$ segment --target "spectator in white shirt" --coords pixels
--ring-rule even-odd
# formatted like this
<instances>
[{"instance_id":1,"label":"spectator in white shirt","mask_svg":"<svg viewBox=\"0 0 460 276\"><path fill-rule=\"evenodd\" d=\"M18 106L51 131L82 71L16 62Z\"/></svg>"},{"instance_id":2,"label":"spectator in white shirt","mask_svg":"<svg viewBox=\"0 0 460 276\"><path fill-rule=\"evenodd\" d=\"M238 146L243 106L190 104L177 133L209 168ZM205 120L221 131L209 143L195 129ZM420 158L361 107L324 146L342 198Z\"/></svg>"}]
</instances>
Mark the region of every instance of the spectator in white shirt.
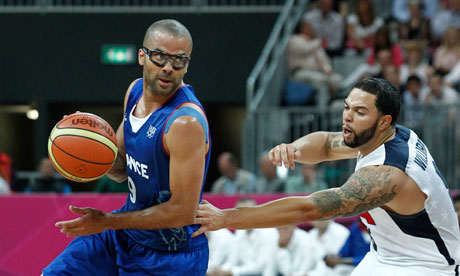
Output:
<instances>
[{"instance_id":1,"label":"spectator in white shirt","mask_svg":"<svg viewBox=\"0 0 460 276\"><path fill-rule=\"evenodd\" d=\"M308 232L316 242L317 247L315 251L319 256L320 260L318 261L316 266L314 270L308 273L309 276L322 276L326 275L331 276L336 275L333 269L327 266L323 259L326 255L331 254L338 254L340 250L345 243L349 235L350 230L341 224L337 223L332 220L327 220L323 221L312 221L314 228Z\"/></svg>"},{"instance_id":2,"label":"spectator in white shirt","mask_svg":"<svg viewBox=\"0 0 460 276\"><path fill-rule=\"evenodd\" d=\"M228 259L235 243L235 235L228 229L224 228L216 231L212 231L206 232L207 240L208 238L209 252L209 259L207 275L213 275L215 269L223 265Z\"/></svg>"},{"instance_id":3,"label":"spectator in white shirt","mask_svg":"<svg viewBox=\"0 0 460 276\"><path fill-rule=\"evenodd\" d=\"M446 31L444 35L443 44L441 45L435 50L433 58L433 65L435 69L439 71L444 75L448 73L455 67L456 63L460 61L460 29L453 26L451 26L446 29Z\"/></svg>"},{"instance_id":4,"label":"spectator in white shirt","mask_svg":"<svg viewBox=\"0 0 460 276\"><path fill-rule=\"evenodd\" d=\"M366 49L370 49L373 45L374 35L377 31L384 23L383 19L376 15L373 5L372 0L357 0L355 4L355 13L350 14L347 18L347 34L348 40L346 43L346 48L356 50L360 52Z\"/></svg>"},{"instance_id":5,"label":"spectator in white shirt","mask_svg":"<svg viewBox=\"0 0 460 276\"><path fill-rule=\"evenodd\" d=\"M11 192L11 190L8 182L4 179L0 173L0 195L9 195Z\"/></svg>"},{"instance_id":6,"label":"spectator in white shirt","mask_svg":"<svg viewBox=\"0 0 460 276\"><path fill-rule=\"evenodd\" d=\"M260 229L238 230L235 231L235 237L233 249L227 261L221 267L217 267L211 275L214 276L234 276L265 275L268 270L268 266L276 249L276 243L278 240L278 233L275 228L270 228L266 229ZM255 206L256 202L254 200L247 198L243 198L238 201L235 207L244 207Z\"/></svg>"},{"instance_id":7,"label":"spectator in white shirt","mask_svg":"<svg viewBox=\"0 0 460 276\"><path fill-rule=\"evenodd\" d=\"M418 76L422 82L423 87L427 84L428 77L432 74L434 70L424 58L424 54L425 46L423 42L417 41L410 41L404 44L406 51L406 59L404 64L400 68L400 84L405 85L407 81L409 76L414 75Z\"/></svg>"},{"instance_id":8,"label":"spectator in white shirt","mask_svg":"<svg viewBox=\"0 0 460 276\"><path fill-rule=\"evenodd\" d=\"M428 85L429 88L423 96L422 96L424 104L428 105L451 104L457 104L459 101L459 97L457 92L453 89L443 83L443 79L441 73L436 72L430 77Z\"/></svg>"},{"instance_id":9,"label":"spectator in white shirt","mask_svg":"<svg viewBox=\"0 0 460 276\"><path fill-rule=\"evenodd\" d=\"M449 26L453 26L460 29L460 0L450 0L450 7L446 7L445 9L440 11L436 13L434 17L431 25L432 29L432 38L438 40L439 40L443 37L446 30Z\"/></svg>"},{"instance_id":10,"label":"spectator in white shirt","mask_svg":"<svg viewBox=\"0 0 460 276\"><path fill-rule=\"evenodd\" d=\"M316 266L316 263L320 260L320 256L315 251L317 247L315 243L316 241L311 237L309 233L304 230L300 229L295 225L291 225L278 228L279 237L277 250L273 260L271 261L271 265L274 271L273 271L272 275L295 276L305 275Z\"/></svg>"},{"instance_id":11,"label":"spectator in white shirt","mask_svg":"<svg viewBox=\"0 0 460 276\"><path fill-rule=\"evenodd\" d=\"M344 27L343 20L340 14L334 11L333 12L333 8L334 0L319 0L319 7L308 12L304 16L305 20L311 23L317 35L324 40L326 50L329 56L338 55L342 53L342 49L344 36Z\"/></svg>"},{"instance_id":12,"label":"spectator in white shirt","mask_svg":"<svg viewBox=\"0 0 460 276\"><path fill-rule=\"evenodd\" d=\"M289 70L291 74L292 80L302 82L310 83L315 86L319 86L323 84L327 84L334 87L338 87L342 78L339 74L333 72L331 60L323 48L323 43L321 38L317 38L315 31L309 21L302 20L296 29L295 34L293 34L288 43L286 52Z\"/></svg>"}]
</instances>

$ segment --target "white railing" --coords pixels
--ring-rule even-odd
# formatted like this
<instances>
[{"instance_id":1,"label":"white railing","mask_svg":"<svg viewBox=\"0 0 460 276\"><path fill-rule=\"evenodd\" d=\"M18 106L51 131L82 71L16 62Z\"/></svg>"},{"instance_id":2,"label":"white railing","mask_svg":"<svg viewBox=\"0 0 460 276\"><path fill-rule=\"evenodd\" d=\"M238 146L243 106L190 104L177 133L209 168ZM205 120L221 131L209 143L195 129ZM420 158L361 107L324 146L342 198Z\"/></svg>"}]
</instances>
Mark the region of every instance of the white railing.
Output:
<instances>
[{"instance_id":1,"label":"white railing","mask_svg":"<svg viewBox=\"0 0 460 276\"><path fill-rule=\"evenodd\" d=\"M246 89L246 102L247 112L246 119L244 123L244 131L242 153L242 166L247 169L255 171L257 167L252 163L257 157L259 153L254 151L253 145L257 143L256 132L256 121L253 117L254 113L261 108L271 107L279 105L281 98L281 94L286 78L284 53L289 39L297 23L303 14L309 1L307 0L287 0L277 20L258 60L247 80Z\"/></svg>"},{"instance_id":2,"label":"white railing","mask_svg":"<svg viewBox=\"0 0 460 276\"><path fill-rule=\"evenodd\" d=\"M0 0L0 13L104 13L199 13L279 13L285 4L285 0Z\"/></svg>"}]
</instances>

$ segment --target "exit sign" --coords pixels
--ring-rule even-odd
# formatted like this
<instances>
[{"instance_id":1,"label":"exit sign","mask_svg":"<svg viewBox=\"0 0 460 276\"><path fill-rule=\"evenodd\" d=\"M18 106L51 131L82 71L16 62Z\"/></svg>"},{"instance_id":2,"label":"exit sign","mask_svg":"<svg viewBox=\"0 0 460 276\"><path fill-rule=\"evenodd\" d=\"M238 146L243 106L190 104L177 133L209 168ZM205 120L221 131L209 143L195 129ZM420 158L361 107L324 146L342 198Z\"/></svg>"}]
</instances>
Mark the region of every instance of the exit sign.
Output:
<instances>
[{"instance_id":1,"label":"exit sign","mask_svg":"<svg viewBox=\"0 0 460 276\"><path fill-rule=\"evenodd\" d=\"M137 48L133 45L103 45L101 48L101 63L108 65L131 65L135 63L137 59Z\"/></svg>"}]
</instances>

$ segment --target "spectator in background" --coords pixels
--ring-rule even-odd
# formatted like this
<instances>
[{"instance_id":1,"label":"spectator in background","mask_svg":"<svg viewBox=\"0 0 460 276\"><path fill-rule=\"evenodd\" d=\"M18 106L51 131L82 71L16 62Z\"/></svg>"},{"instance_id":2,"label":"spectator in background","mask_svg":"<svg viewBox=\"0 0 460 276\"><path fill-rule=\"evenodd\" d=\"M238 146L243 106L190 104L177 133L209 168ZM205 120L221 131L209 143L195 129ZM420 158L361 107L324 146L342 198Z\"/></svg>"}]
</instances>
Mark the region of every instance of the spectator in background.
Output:
<instances>
[{"instance_id":1,"label":"spectator in background","mask_svg":"<svg viewBox=\"0 0 460 276\"><path fill-rule=\"evenodd\" d=\"M38 167L39 177L35 180L36 181L29 186L31 187L26 188L26 191L35 192L46 192L67 193L71 193L71 189L69 185L63 181L55 177L55 170L49 158L47 157L43 157L40 162Z\"/></svg>"},{"instance_id":2,"label":"spectator in background","mask_svg":"<svg viewBox=\"0 0 460 276\"><path fill-rule=\"evenodd\" d=\"M231 252L232 252L235 242L235 235L228 229L224 228L216 231L209 231L205 233L208 239L209 251L209 258L208 269L206 275L216 275L218 268L228 261Z\"/></svg>"},{"instance_id":3,"label":"spectator in background","mask_svg":"<svg viewBox=\"0 0 460 276\"><path fill-rule=\"evenodd\" d=\"M346 48L361 52L366 49L370 49L373 45L374 34L384 23L383 19L376 15L373 5L371 0L357 0L355 4L355 12L347 16L347 31L346 31L348 39L346 43Z\"/></svg>"},{"instance_id":4,"label":"spectator in background","mask_svg":"<svg viewBox=\"0 0 460 276\"><path fill-rule=\"evenodd\" d=\"M401 85L405 85L410 75L416 75L421 81L423 86L427 85L427 81L429 76L434 72L433 68L429 64L424 58L425 43L418 41L409 41L404 44L406 51L406 60L404 64L400 68L400 79L399 81Z\"/></svg>"},{"instance_id":5,"label":"spectator in background","mask_svg":"<svg viewBox=\"0 0 460 276\"><path fill-rule=\"evenodd\" d=\"M388 81L400 92L401 92L402 87L400 83L400 77L399 68L393 65L389 65L385 67L381 73L381 77Z\"/></svg>"},{"instance_id":6,"label":"spectator in background","mask_svg":"<svg viewBox=\"0 0 460 276\"><path fill-rule=\"evenodd\" d=\"M256 193L278 193L283 192L284 188L284 181L278 177L277 173L277 169L275 165L270 161L268 156L268 152L265 152L259 156L259 168L261 175L257 177L256 184Z\"/></svg>"},{"instance_id":7,"label":"spectator in background","mask_svg":"<svg viewBox=\"0 0 460 276\"><path fill-rule=\"evenodd\" d=\"M344 33L343 20L340 14L333 10L334 0L319 0L319 7L308 12L303 16L304 20L310 22L314 30L319 37L323 40L323 45L325 45L325 50L329 56L341 55L343 51L343 45Z\"/></svg>"},{"instance_id":8,"label":"spectator in background","mask_svg":"<svg viewBox=\"0 0 460 276\"><path fill-rule=\"evenodd\" d=\"M234 275L264 275L265 271L269 269L269 264L276 249L276 243L278 239L278 234L275 228L266 228L260 229L236 230L234 244L228 260L225 264L220 267L215 268L213 274L208 274L213 276ZM254 200L247 198L241 198L236 204L234 208L255 206L257 204Z\"/></svg>"},{"instance_id":9,"label":"spectator in background","mask_svg":"<svg viewBox=\"0 0 460 276\"><path fill-rule=\"evenodd\" d=\"M219 194L238 194L251 193L255 191L255 180L256 178L254 174L248 171L239 168L239 163L237 159L233 154L228 152L223 152L225 153L220 154L217 162L218 168L222 176L217 179L212 185L212 192Z\"/></svg>"},{"instance_id":10,"label":"spectator in background","mask_svg":"<svg viewBox=\"0 0 460 276\"><path fill-rule=\"evenodd\" d=\"M399 39L401 43L405 43L409 41L418 41L426 44L427 46L430 41L431 36L430 25L430 19L423 16L423 8L424 4L419 0L406 0L393 3L396 4L403 3L407 6L398 8L404 8L401 10L408 10L409 14L408 18L399 23ZM435 0L430 2L436 2Z\"/></svg>"},{"instance_id":11,"label":"spectator in background","mask_svg":"<svg viewBox=\"0 0 460 276\"><path fill-rule=\"evenodd\" d=\"M5 180L8 185L8 189L10 189L13 183L13 171L12 158L7 154L3 152L0 152L0 176Z\"/></svg>"},{"instance_id":12,"label":"spectator in background","mask_svg":"<svg viewBox=\"0 0 460 276\"><path fill-rule=\"evenodd\" d=\"M432 20L432 39L436 40L440 40L444 36L446 31L448 27L452 26L456 28L460 28L460 0L450 0L450 2L444 1L450 5L442 10L438 11L435 15Z\"/></svg>"},{"instance_id":13,"label":"spectator in background","mask_svg":"<svg viewBox=\"0 0 460 276\"><path fill-rule=\"evenodd\" d=\"M368 57L367 61L370 65L374 65L375 61L375 53L379 52L382 49L386 49L391 51L391 64L399 68L403 64L404 60L404 56L402 47L397 43L392 42L390 37L389 28L384 25L377 30L374 36L374 43L372 49L372 51Z\"/></svg>"},{"instance_id":14,"label":"spectator in background","mask_svg":"<svg viewBox=\"0 0 460 276\"><path fill-rule=\"evenodd\" d=\"M334 72L332 68L332 63L323 47L322 38L317 38L311 23L309 21L301 20L298 24L294 33L289 40L286 51L286 54L291 81L298 82L308 83L314 86L319 92L323 86L327 86L330 94L333 94L340 86L342 79L341 75ZM318 97L327 99L320 102L327 102L331 95L323 94L316 96Z\"/></svg>"},{"instance_id":15,"label":"spectator in background","mask_svg":"<svg viewBox=\"0 0 460 276\"><path fill-rule=\"evenodd\" d=\"M277 229L279 236L277 249L269 265L271 270L272 270L271 275L293 276L300 275L307 275L310 270L313 270L319 260L319 255L315 251L318 247L315 240L311 237L309 233L299 228L295 225L288 225Z\"/></svg>"},{"instance_id":16,"label":"spectator in background","mask_svg":"<svg viewBox=\"0 0 460 276\"><path fill-rule=\"evenodd\" d=\"M393 18L400 22L406 22L410 21L413 12L411 9L411 5L418 5L420 10L421 15L425 18L431 20L435 15L438 10L438 4L439 0L393 0L393 8L392 6L393 14Z\"/></svg>"},{"instance_id":17,"label":"spectator in background","mask_svg":"<svg viewBox=\"0 0 460 276\"><path fill-rule=\"evenodd\" d=\"M426 105L435 105L456 104L459 102L458 93L453 89L443 83L443 79L441 73L436 72L429 78L428 88L426 92L422 97L423 103Z\"/></svg>"},{"instance_id":18,"label":"spectator in background","mask_svg":"<svg viewBox=\"0 0 460 276\"><path fill-rule=\"evenodd\" d=\"M444 80L447 86L452 87L452 88L456 86L458 91L458 86L460 79L460 61L458 61L452 70L448 74L444 76Z\"/></svg>"},{"instance_id":19,"label":"spectator in background","mask_svg":"<svg viewBox=\"0 0 460 276\"><path fill-rule=\"evenodd\" d=\"M317 172L317 164L302 164L301 169L301 174L299 175L288 177L286 180L285 193L304 193L309 194L320 190L327 189L328 187L327 183L322 179L318 177Z\"/></svg>"},{"instance_id":20,"label":"spectator in background","mask_svg":"<svg viewBox=\"0 0 460 276\"><path fill-rule=\"evenodd\" d=\"M361 261L370 249L370 244L371 240L366 227L358 218L353 224L350 228L350 232L348 237L343 246L340 250L338 254L328 254L324 259L327 266L334 269L337 274L350 274L353 270Z\"/></svg>"},{"instance_id":21,"label":"spectator in background","mask_svg":"<svg viewBox=\"0 0 460 276\"><path fill-rule=\"evenodd\" d=\"M348 228L343 225L336 222L332 220L326 220L322 221L312 221L313 228L308 232L315 241L316 246L315 251L319 256L319 260L314 270L307 274L311 276L335 275L334 271L326 265L324 259L327 255L334 254L338 254L340 250L344 245L348 237L350 232Z\"/></svg>"},{"instance_id":22,"label":"spectator in background","mask_svg":"<svg viewBox=\"0 0 460 276\"><path fill-rule=\"evenodd\" d=\"M9 184L0 172L0 195L7 195L11 193L10 185Z\"/></svg>"},{"instance_id":23,"label":"spectator in background","mask_svg":"<svg viewBox=\"0 0 460 276\"><path fill-rule=\"evenodd\" d=\"M404 125L413 129L416 133L420 134L422 132L418 129L423 121L424 111L423 107L424 105L422 95L427 93L423 90L429 89L426 87L424 88L422 81L417 75L411 75L408 79L406 85L406 90L403 94L403 107Z\"/></svg>"},{"instance_id":24,"label":"spectator in background","mask_svg":"<svg viewBox=\"0 0 460 276\"><path fill-rule=\"evenodd\" d=\"M352 72L347 78L343 81L342 86L343 89L348 89L353 86L364 77L372 77L377 76L383 73L384 68L392 65L392 52L388 49L383 48L376 51L377 62L371 65L366 62L359 65Z\"/></svg>"},{"instance_id":25,"label":"spectator in background","mask_svg":"<svg viewBox=\"0 0 460 276\"><path fill-rule=\"evenodd\" d=\"M446 29L444 36L443 43L435 50L433 60L433 65L436 70L444 75L450 72L454 67L459 60L460 62L460 32L458 28L451 26Z\"/></svg>"},{"instance_id":26,"label":"spectator in background","mask_svg":"<svg viewBox=\"0 0 460 276\"><path fill-rule=\"evenodd\" d=\"M110 179L110 178L105 175L98 179L97 184L95 190L95 192L102 193L128 193L129 189L127 180L123 182L119 183Z\"/></svg>"}]
</instances>

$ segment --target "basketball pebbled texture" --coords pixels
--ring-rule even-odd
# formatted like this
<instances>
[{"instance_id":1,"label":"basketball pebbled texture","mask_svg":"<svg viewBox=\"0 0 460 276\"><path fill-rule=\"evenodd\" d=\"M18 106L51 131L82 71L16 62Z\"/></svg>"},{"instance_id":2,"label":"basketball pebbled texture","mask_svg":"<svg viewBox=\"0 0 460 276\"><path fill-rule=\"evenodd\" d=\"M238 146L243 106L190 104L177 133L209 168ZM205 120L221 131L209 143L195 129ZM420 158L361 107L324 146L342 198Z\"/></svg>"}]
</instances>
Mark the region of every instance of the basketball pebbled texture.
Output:
<instances>
[{"instance_id":1,"label":"basketball pebbled texture","mask_svg":"<svg viewBox=\"0 0 460 276\"><path fill-rule=\"evenodd\" d=\"M116 158L118 149L117 146L116 134L112 128L105 120L98 116L90 113L75 113L66 116L60 121L56 125L51 132L48 142L48 154L53 165L60 174L71 180L79 182L89 182L97 179L106 173L112 166Z\"/></svg>"}]
</instances>

